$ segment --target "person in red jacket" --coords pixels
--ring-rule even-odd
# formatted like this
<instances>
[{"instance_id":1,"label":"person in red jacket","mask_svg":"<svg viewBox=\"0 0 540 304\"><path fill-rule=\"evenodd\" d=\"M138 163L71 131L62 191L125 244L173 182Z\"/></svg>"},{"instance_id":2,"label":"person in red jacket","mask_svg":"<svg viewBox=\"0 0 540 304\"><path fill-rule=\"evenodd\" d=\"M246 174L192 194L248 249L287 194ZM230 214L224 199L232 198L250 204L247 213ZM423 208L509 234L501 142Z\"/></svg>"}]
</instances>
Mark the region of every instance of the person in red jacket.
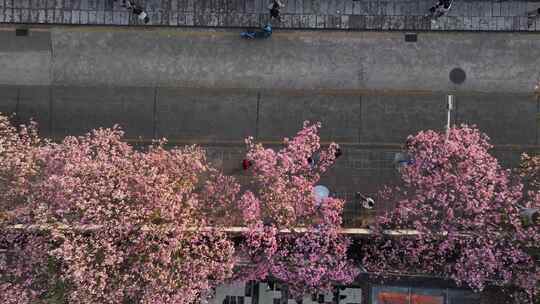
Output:
<instances>
[{"instance_id":1,"label":"person in red jacket","mask_svg":"<svg viewBox=\"0 0 540 304\"><path fill-rule=\"evenodd\" d=\"M242 166L243 170L248 170L252 165L251 161L247 160L248 159L243 159L242 162Z\"/></svg>"}]
</instances>

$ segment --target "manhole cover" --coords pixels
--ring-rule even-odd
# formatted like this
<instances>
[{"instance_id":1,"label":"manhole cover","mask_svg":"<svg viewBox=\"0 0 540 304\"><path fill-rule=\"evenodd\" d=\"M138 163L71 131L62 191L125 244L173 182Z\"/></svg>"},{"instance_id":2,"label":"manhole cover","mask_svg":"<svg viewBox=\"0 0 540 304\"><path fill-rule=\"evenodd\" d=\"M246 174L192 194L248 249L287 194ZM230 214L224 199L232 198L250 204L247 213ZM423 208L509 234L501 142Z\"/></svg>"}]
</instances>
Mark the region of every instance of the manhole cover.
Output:
<instances>
[{"instance_id":1,"label":"manhole cover","mask_svg":"<svg viewBox=\"0 0 540 304\"><path fill-rule=\"evenodd\" d=\"M466 78L466 74L464 70L460 68L455 68L451 70L449 75L450 81L456 84L460 84L464 82Z\"/></svg>"},{"instance_id":2,"label":"manhole cover","mask_svg":"<svg viewBox=\"0 0 540 304\"><path fill-rule=\"evenodd\" d=\"M406 33L405 36L405 41L408 42L417 42L417 34L415 33Z\"/></svg>"}]
</instances>

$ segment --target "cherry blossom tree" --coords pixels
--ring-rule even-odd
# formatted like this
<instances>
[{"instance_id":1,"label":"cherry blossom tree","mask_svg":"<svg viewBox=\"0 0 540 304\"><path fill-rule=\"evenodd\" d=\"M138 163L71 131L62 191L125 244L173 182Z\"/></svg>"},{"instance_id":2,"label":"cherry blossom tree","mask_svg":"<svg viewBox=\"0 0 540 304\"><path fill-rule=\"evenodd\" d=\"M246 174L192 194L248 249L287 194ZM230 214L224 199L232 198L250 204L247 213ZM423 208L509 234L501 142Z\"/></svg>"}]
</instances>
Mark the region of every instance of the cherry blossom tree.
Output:
<instances>
[{"instance_id":1,"label":"cherry blossom tree","mask_svg":"<svg viewBox=\"0 0 540 304\"><path fill-rule=\"evenodd\" d=\"M31 121L29 125L22 125L17 128L10 123L9 117L5 116L0 113L0 220L7 220L8 216L12 217L19 211L25 208L30 189L29 184L38 177L40 165L37 158L37 154L40 147L47 143L38 136L37 126L35 122Z\"/></svg>"},{"instance_id":2,"label":"cherry blossom tree","mask_svg":"<svg viewBox=\"0 0 540 304\"><path fill-rule=\"evenodd\" d=\"M37 283L58 281L69 303L190 303L203 296L214 286L232 276L235 259L234 244L222 229L237 212L241 213L243 222L248 225L244 247L254 265L250 267L245 278L261 279L272 278L288 284L294 295L331 289L332 284L350 283L356 274L346 256L349 240L339 235L343 201L330 197L318 203L311 192L320 175L333 163L338 148L335 144L322 151L317 133L320 125L307 126L278 153L268 150L248 139L249 151L247 156L253 165L254 190L248 190L239 198L240 187L232 177L225 176L209 166L202 149L195 147L165 149L165 141L159 142L145 150L137 150L122 141L123 132L118 128L95 130L82 137L68 137L58 144L40 140L34 124L17 130L2 116L2 187L12 192L3 192L2 203L5 224L25 224L24 228L17 230L3 226L1 244L10 250L10 261L0 260L2 274L0 278L3 303L28 303L44 297L52 286ZM307 161L315 154L319 154L317 165ZM42 276L52 271L62 277Z\"/></svg>"},{"instance_id":3,"label":"cherry blossom tree","mask_svg":"<svg viewBox=\"0 0 540 304\"><path fill-rule=\"evenodd\" d=\"M11 124L9 118L0 113L0 302L9 304L22 303L29 303L35 301L44 295L50 287L49 280L51 276L48 271L51 266L46 252L50 249L46 234L36 231L7 229L11 225L28 221L28 199L31 193L31 184L39 179L41 166L38 157L40 148L48 142L39 138L35 122L16 127Z\"/></svg>"},{"instance_id":4,"label":"cherry blossom tree","mask_svg":"<svg viewBox=\"0 0 540 304\"><path fill-rule=\"evenodd\" d=\"M376 237L364 245L364 264L368 270L378 273L389 272L398 273L423 272L455 280L459 284L464 284L476 290L482 290L486 285L517 286L532 295L536 293L536 285L540 276L540 270L531 257L528 250L539 246L540 235L537 227L524 226L520 220L520 205L524 200L522 184L512 176L509 170L504 170L488 151L492 147L488 142L488 137L476 128L465 126L450 129L448 140L446 134L433 131L423 131L408 138L406 151L412 158L411 164L401 169L402 185L386 188L382 193L384 199L396 202L396 208L378 219L375 227ZM419 234L412 236L391 237L384 234L384 229L415 229ZM539 201L528 202L537 206Z\"/></svg>"},{"instance_id":5,"label":"cherry blossom tree","mask_svg":"<svg viewBox=\"0 0 540 304\"><path fill-rule=\"evenodd\" d=\"M24 199L24 208L9 217L4 223L23 223L25 228L18 230L3 225L1 243L11 252L9 261L0 260L0 269L10 273L0 273L0 298L6 303L32 303L46 292L36 287L43 280L41 273L51 272L51 260L58 271L69 303L192 303L207 295L213 287L232 276L234 263L234 245L222 229L228 210L234 210L240 188L233 178L225 176L209 166L202 149L195 147L165 149L165 141L161 141L144 150L136 150L122 140L123 133L118 127L95 130L82 137L68 137L59 143L46 143L34 150L29 148L39 142L25 138L35 135L23 127L19 133L4 120L2 138L10 143L6 152L0 153L2 162L7 164L14 155L12 173L2 171L3 184L18 187L9 198L9 203Z\"/></svg>"},{"instance_id":6,"label":"cherry blossom tree","mask_svg":"<svg viewBox=\"0 0 540 304\"><path fill-rule=\"evenodd\" d=\"M530 156L525 153L521 156L521 161L519 171L520 176L524 185L524 194L525 198L522 211L522 218L529 224L540 225L540 209L538 208L540 200L540 155Z\"/></svg>"},{"instance_id":7,"label":"cherry blossom tree","mask_svg":"<svg viewBox=\"0 0 540 304\"><path fill-rule=\"evenodd\" d=\"M524 185L526 190L536 192L540 191L540 155L536 155L532 156L526 153L522 154L520 166L519 171L521 177L522 177Z\"/></svg>"},{"instance_id":8,"label":"cherry blossom tree","mask_svg":"<svg viewBox=\"0 0 540 304\"><path fill-rule=\"evenodd\" d=\"M195 147L164 149L165 141L150 147L148 151L137 151L121 140L123 133L117 126L112 129L101 129L79 138L69 137L59 144L53 144L43 150L42 157L45 164L44 175L48 177L39 186L35 195L36 218L42 223L55 223L84 228L91 231L53 230L54 236L62 243L52 254L61 261L65 261L64 278L76 287L70 294L70 303L123 303L127 299L139 303L190 303L203 296L209 289L231 276L234 263L234 245L214 221L212 228L206 228L213 217L204 210L222 210L233 205L239 186L231 179L210 168L202 149Z\"/></svg>"},{"instance_id":9,"label":"cherry blossom tree","mask_svg":"<svg viewBox=\"0 0 540 304\"><path fill-rule=\"evenodd\" d=\"M521 157L520 167L518 171L524 185L524 198L521 213L523 224L530 226L540 226L540 155L531 156L525 153ZM540 263L540 247L534 247L530 251L536 260L537 264Z\"/></svg>"},{"instance_id":10,"label":"cherry blossom tree","mask_svg":"<svg viewBox=\"0 0 540 304\"><path fill-rule=\"evenodd\" d=\"M284 140L284 147L277 152L255 143L251 137L246 140L248 148L246 159L250 162L253 181L252 189L245 192L240 201L243 220L248 229L245 235L245 243L242 251L252 264L243 271L241 277L246 280L276 280L287 287L292 296L299 299L303 295L309 293L329 291L333 285L350 283L355 277L357 273L351 262L347 257L347 250L351 241L339 234L344 201L334 198L327 198L319 202L314 197L313 188L320 178L320 174L324 173L334 162L337 145L332 144L326 149L321 149L318 133L321 124L310 124L306 122L303 129L293 138ZM315 165L307 160L316 154L320 157Z\"/></svg>"}]
</instances>

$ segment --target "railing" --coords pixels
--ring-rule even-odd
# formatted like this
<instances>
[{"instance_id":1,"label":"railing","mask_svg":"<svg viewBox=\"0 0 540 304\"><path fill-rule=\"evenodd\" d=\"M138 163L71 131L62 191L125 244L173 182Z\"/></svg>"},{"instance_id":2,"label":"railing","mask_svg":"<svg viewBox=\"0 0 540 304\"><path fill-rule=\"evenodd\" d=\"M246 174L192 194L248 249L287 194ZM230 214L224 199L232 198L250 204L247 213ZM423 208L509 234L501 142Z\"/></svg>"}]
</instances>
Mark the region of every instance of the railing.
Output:
<instances>
[{"instance_id":1,"label":"railing","mask_svg":"<svg viewBox=\"0 0 540 304\"><path fill-rule=\"evenodd\" d=\"M49 230L53 228L67 230L73 228L67 225L29 225L17 224L6 227L7 229L20 230ZM373 230L366 228L342 228L339 233L346 235L369 235L373 234ZM407 229L400 229L396 230L386 230L382 233L392 236L412 236L420 234L417 230ZM249 231L247 227L234 226L230 227L226 227L218 228L222 231L233 234L238 234ZM293 233L291 232L301 233L306 232L308 228L300 227L292 229L280 229L278 233ZM95 225L83 225L85 226L76 227L75 229L83 231L90 231L99 230L101 226ZM203 227L199 228L187 228L187 231L211 231L217 229L214 227ZM152 228L144 227L140 230L149 230Z\"/></svg>"}]
</instances>

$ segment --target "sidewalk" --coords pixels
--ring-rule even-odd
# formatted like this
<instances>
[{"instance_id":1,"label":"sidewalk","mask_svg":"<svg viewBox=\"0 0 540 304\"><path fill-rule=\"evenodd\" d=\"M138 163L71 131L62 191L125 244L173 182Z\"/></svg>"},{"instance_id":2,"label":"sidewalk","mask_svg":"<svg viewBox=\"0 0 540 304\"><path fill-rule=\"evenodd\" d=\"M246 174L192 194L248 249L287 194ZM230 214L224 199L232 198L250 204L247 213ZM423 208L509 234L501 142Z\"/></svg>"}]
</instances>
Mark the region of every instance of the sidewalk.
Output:
<instances>
[{"instance_id":1,"label":"sidewalk","mask_svg":"<svg viewBox=\"0 0 540 304\"><path fill-rule=\"evenodd\" d=\"M534 20L530 27L527 24L527 11L540 7L540 3L523 1L470 1L456 0L448 16L441 18L434 23L424 16L435 0L284 0L286 6L282 11L284 21L280 24L274 23L274 28L308 29L392 30L449 30L472 31L540 31L540 18ZM259 26L268 20L268 0L141 0L137 2L146 7L151 20L149 25L168 26L223 27L244 27ZM120 6L120 0L116 3L111 0L0 0L0 23L68 24L79 25L95 24L100 25L135 25L139 22Z\"/></svg>"}]
</instances>

